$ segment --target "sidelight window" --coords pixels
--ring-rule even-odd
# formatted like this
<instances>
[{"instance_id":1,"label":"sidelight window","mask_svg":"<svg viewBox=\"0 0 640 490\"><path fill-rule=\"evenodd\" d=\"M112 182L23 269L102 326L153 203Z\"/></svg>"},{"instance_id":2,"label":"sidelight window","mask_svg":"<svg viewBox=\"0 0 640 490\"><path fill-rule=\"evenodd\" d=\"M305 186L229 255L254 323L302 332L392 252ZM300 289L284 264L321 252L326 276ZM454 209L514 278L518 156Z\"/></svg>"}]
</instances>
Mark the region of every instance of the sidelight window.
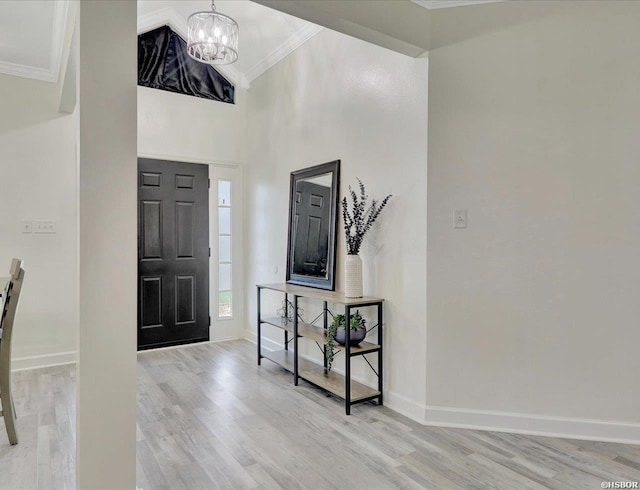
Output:
<instances>
[{"instance_id":1,"label":"sidelight window","mask_svg":"<svg viewBox=\"0 0 640 490\"><path fill-rule=\"evenodd\" d=\"M231 185L231 180L218 180L218 293L218 318L232 318L233 314L232 293L232 233L231 208L232 204Z\"/></svg>"}]
</instances>

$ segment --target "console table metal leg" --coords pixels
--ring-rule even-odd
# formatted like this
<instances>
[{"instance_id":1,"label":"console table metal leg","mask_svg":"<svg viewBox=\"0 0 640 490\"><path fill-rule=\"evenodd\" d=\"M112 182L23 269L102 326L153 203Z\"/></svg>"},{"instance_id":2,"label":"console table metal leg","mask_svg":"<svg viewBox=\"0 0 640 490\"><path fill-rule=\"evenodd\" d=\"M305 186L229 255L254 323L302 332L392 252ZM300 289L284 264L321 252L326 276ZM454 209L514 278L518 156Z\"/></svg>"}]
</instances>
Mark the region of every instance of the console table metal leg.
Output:
<instances>
[{"instance_id":1,"label":"console table metal leg","mask_svg":"<svg viewBox=\"0 0 640 490\"><path fill-rule=\"evenodd\" d=\"M289 294L285 293L285 306L284 304L285 309L284 311L285 317L289 318L289 312L288 299L288 295ZM288 341L289 343L288 335L288 331L284 329L284 350L288 352Z\"/></svg>"},{"instance_id":2,"label":"console table metal leg","mask_svg":"<svg viewBox=\"0 0 640 490\"><path fill-rule=\"evenodd\" d=\"M378 354L378 390L380 394L378 398L378 404L383 406L383 304L381 301L378 305L378 344L380 347Z\"/></svg>"},{"instance_id":3,"label":"console table metal leg","mask_svg":"<svg viewBox=\"0 0 640 490\"><path fill-rule=\"evenodd\" d=\"M351 373L350 332L350 327L351 309L349 306L345 306L345 409L346 415L350 415L351 403Z\"/></svg>"},{"instance_id":4,"label":"console table metal leg","mask_svg":"<svg viewBox=\"0 0 640 490\"><path fill-rule=\"evenodd\" d=\"M298 375L299 377L298 368L298 357L299 353L298 346L298 296L294 294L293 299L293 304L294 330L293 334L294 350L294 385L298 387Z\"/></svg>"},{"instance_id":5,"label":"console table metal leg","mask_svg":"<svg viewBox=\"0 0 640 490\"><path fill-rule=\"evenodd\" d=\"M261 357L262 359L261 352L261 288L257 286L257 364L261 366Z\"/></svg>"},{"instance_id":6,"label":"console table metal leg","mask_svg":"<svg viewBox=\"0 0 640 490\"><path fill-rule=\"evenodd\" d=\"M323 327L326 336L328 325L328 308L327 303L325 300L323 303ZM327 355L326 348L326 342L323 346L323 361L325 375L328 371Z\"/></svg>"}]
</instances>

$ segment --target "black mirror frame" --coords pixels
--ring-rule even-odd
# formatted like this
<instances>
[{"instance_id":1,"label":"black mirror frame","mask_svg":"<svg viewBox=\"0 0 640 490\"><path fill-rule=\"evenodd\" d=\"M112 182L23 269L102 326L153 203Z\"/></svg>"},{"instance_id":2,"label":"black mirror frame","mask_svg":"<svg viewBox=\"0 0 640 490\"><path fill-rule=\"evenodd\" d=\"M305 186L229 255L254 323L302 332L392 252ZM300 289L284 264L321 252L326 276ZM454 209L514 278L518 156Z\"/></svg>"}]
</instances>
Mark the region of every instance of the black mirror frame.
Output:
<instances>
[{"instance_id":1,"label":"black mirror frame","mask_svg":"<svg viewBox=\"0 0 640 490\"><path fill-rule=\"evenodd\" d=\"M289 210L287 256L287 262L286 283L333 291L335 291L337 234L339 197L340 167L340 159L330 162L291 172L290 181L290 197ZM292 273L293 262L292 256L294 208L295 204L295 187L298 180L324 174L332 172L332 207L330 215L330 220L327 261L327 279L318 278Z\"/></svg>"}]
</instances>

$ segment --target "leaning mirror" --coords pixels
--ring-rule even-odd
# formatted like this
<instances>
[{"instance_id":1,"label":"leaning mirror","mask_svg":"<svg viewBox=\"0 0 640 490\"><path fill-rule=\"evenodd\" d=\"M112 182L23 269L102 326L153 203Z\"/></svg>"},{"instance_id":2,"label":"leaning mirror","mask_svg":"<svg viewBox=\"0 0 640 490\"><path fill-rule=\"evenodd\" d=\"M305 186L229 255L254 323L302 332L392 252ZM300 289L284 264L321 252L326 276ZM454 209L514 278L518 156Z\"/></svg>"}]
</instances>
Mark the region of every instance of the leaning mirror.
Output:
<instances>
[{"instance_id":1,"label":"leaning mirror","mask_svg":"<svg viewBox=\"0 0 640 490\"><path fill-rule=\"evenodd\" d=\"M290 195L287 270L287 283L331 290L335 290L336 246L337 216L340 160L292 172L290 180Z\"/></svg>"}]
</instances>

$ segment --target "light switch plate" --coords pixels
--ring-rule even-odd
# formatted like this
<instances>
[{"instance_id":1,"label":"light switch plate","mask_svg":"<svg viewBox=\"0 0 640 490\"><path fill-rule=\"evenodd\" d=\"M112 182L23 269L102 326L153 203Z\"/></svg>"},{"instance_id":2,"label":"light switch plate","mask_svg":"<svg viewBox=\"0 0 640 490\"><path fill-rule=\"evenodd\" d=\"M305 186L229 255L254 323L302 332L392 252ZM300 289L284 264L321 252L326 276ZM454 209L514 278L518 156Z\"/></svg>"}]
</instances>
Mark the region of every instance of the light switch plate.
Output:
<instances>
[{"instance_id":1,"label":"light switch plate","mask_svg":"<svg viewBox=\"0 0 640 490\"><path fill-rule=\"evenodd\" d=\"M454 210L454 228L459 229L463 229L467 227L467 210L465 209L458 209Z\"/></svg>"},{"instance_id":2,"label":"light switch plate","mask_svg":"<svg viewBox=\"0 0 640 490\"><path fill-rule=\"evenodd\" d=\"M32 232L32 221L22 221L21 225L21 229L23 234L31 234Z\"/></svg>"}]
</instances>

